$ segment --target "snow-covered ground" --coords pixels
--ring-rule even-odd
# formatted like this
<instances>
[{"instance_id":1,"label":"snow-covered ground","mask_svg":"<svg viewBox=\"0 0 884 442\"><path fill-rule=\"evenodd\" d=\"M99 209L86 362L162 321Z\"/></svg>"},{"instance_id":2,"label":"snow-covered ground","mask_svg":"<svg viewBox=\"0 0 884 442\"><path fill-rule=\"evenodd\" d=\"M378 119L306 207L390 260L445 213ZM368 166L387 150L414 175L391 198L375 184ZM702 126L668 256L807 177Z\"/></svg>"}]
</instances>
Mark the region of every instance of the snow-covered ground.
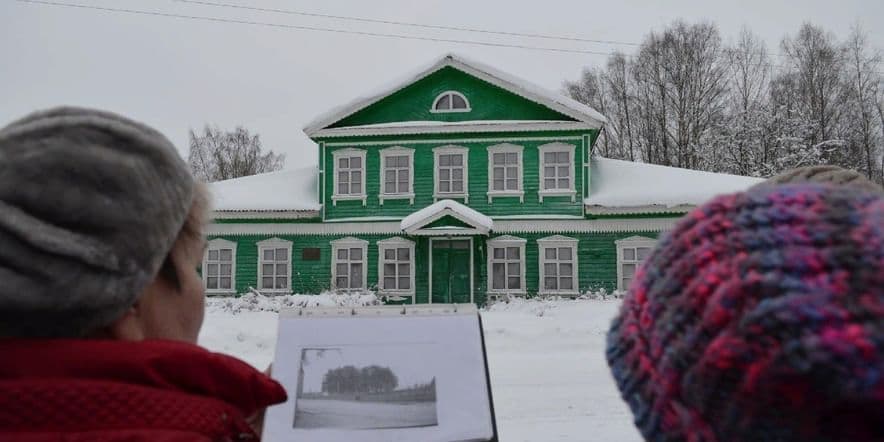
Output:
<instances>
[{"instance_id":1,"label":"snow-covered ground","mask_svg":"<svg viewBox=\"0 0 884 442\"><path fill-rule=\"evenodd\" d=\"M632 423L632 415L620 398L607 367L604 356L604 343L606 330L619 305L620 300L528 300L515 300L509 303L498 303L482 313L491 377L492 389L500 439L504 441L606 441L625 442L642 440ZM358 298L333 298L329 296L291 296L269 299L249 295L238 299L211 299L199 343L210 349L234 355L261 369L266 368L273 358L277 320L276 310L281 306L346 304L351 305L371 304L374 298L369 295Z\"/></svg>"}]
</instances>

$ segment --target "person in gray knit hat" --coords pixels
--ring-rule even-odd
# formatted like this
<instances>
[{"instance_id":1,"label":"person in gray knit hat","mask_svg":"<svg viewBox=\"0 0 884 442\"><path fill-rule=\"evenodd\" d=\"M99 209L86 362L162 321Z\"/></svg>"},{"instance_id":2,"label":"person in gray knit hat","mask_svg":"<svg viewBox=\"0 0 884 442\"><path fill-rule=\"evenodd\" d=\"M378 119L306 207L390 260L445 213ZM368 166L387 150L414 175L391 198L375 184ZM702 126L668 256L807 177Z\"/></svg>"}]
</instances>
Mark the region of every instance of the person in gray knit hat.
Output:
<instances>
[{"instance_id":1,"label":"person in gray knit hat","mask_svg":"<svg viewBox=\"0 0 884 442\"><path fill-rule=\"evenodd\" d=\"M148 127L107 112L70 108L61 108L33 114L11 124L0 132L0 299L0 336L55 337L82 337L110 324L131 307L156 276L177 239L196 199L190 230L201 230L200 222L205 216L204 196L195 197L194 179L173 145L163 135ZM188 338L195 339L194 330L187 330Z\"/></svg>"},{"instance_id":2,"label":"person in gray knit hat","mask_svg":"<svg viewBox=\"0 0 884 442\"><path fill-rule=\"evenodd\" d=\"M171 141L152 128L108 112L75 108L58 108L29 115L0 130L0 356L0 440L18 440L23 433L32 441L67 439L69 433L90 440L240 440L257 437L249 419L269 405L286 400L280 384L235 358L210 352L195 345L204 316L204 292L198 270L206 246L203 231L208 213L207 188L195 180Z\"/></svg>"}]
</instances>

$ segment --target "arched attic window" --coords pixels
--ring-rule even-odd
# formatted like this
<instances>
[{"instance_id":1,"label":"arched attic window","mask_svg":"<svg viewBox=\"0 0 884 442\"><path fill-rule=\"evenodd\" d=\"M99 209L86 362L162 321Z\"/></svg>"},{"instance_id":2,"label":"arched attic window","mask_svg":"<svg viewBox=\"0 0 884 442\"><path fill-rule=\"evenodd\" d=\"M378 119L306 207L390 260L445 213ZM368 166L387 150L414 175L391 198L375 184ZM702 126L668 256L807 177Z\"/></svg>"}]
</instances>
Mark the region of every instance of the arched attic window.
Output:
<instances>
[{"instance_id":1,"label":"arched attic window","mask_svg":"<svg viewBox=\"0 0 884 442\"><path fill-rule=\"evenodd\" d=\"M471 109L469 102L465 96L459 92L455 91L447 91L438 95L435 100L432 107L431 112L438 113L469 112Z\"/></svg>"}]
</instances>

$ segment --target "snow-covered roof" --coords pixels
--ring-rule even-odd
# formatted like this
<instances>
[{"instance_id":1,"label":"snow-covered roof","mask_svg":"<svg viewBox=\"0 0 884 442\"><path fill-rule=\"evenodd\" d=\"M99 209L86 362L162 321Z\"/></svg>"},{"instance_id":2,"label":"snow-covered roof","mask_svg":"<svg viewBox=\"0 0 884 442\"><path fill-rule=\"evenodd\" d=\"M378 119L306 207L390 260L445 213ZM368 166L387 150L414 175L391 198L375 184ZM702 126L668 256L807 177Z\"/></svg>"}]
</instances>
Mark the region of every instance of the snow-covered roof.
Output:
<instances>
[{"instance_id":1,"label":"snow-covered roof","mask_svg":"<svg viewBox=\"0 0 884 442\"><path fill-rule=\"evenodd\" d=\"M624 213L682 211L705 202L716 195L741 191L764 180L757 178L708 172L604 158L596 156L591 159L590 196L584 200L588 213Z\"/></svg>"},{"instance_id":2,"label":"snow-covered roof","mask_svg":"<svg viewBox=\"0 0 884 442\"><path fill-rule=\"evenodd\" d=\"M479 233L486 234L493 228L493 220L489 217L456 201L444 199L430 205L411 214L403 219L400 224L400 228L407 233L414 234L430 223L449 215L473 227L474 228L469 230L475 230ZM439 234L445 234L440 230L452 230L449 228L437 228Z\"/></svg>"},{"instance_id":3,"label":"snow-covered roof","mask_svg":"<svg viewBox=\"0 0 884 442\"><path fill-rule=\"evenodd\" d=\"M326 127L388 96L445 67L452 67L481 79L527 99L541 104L584 123L586 127L598 128L607 122L605 117L593 108L563 95L479 62L454 54L448 54L428 67L423 68L391 84L386 85L376 91L337 107L319 116L308 124L303 130L309 136L313 136Z\"/></svg>"},{"instance_id":4,"label":"snow-covered roof","mask_svg":"<svg viewBox=\"0 0 884 442\"><path fill-rule=\"evenodd\" d=\"M214 207L216 211L292 211L301 212L318 211L321 207L318 198L317 188L318 182L318 170L316 166L280 171L232 179L211 183L209 187L214 199Z\"/></svg>"}]
</instances>

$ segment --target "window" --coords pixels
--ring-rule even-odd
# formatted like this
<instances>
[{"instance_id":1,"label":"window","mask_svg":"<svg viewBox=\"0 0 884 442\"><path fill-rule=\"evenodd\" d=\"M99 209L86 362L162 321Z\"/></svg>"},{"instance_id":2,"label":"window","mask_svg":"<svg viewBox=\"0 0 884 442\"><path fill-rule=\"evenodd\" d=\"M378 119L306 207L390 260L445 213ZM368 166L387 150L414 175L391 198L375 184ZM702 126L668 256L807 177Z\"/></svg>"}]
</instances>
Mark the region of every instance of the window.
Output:
<instances>
[{"instance_id":1,"label":"window","mask_svg":"<svg viewBox=\"0 0 884 442\"><path fill-rule=\"evenodd\" d=\"M334 192L332 198L334 204L340 200L361 200L364 206L366 202L365 185L365 161L366 153L364 150L352 149L341 149L333 152L334 170Z\"/></svg>"},{"instance_id":2,"label":"window","mask_svg":"<svg viewBox=\"0 0 884 442\"><path fill-rule=\"evenodd\" d=\"M491 204L493 196L520 196L520 202L523 202L522 171L522 157L523 147L510 144L501 144L488 147L489 181L488 199Z\"/></svg>"},{"instance_id":3,"label":"window","mask_svg":"<svg viewBox=\"0 0 884 442\"><path fill-rule=\"evenodd\" d=\"M378 241L379 259L379 289L380 293L414 294L414 242L400 238L392 238L386 240Z\"/></svg>"},{"instance_id":4,"label":"window","mask_svg":"<svg viewBox=\"0 0 884 442\"><path fill-rule=\"evenodd\" d=\"M413 182L413 149L398 147L383 148L380 152L380 160L381 164L379 201L382 206L385 199L409 199L412 205L414 201Z\"/></svg>"},{"instance_id":5,"label":"window","mask_svg":"<svg viewBox=\"0 0 884 442\"><path fill-rule=\"evenodd\" d=\"M556 235L538 240L540 263L540 283L539 292L545 294L578 294L577 266L577 239Z\"/></svg>"},{"instance_id":6,"label":"window","mask_svg":"<svg viewBox=\"0 0 884 442\"><path fill-rule=\"evenodd\" d=\"M273 238L257 243L258 247L259 260L258 267L258 285L260 290L279 292L290 292L291 254L292 243L278 238Z\"/></svg>"},{"instance_id":7,"label":"window","mask_svg":"<svg viewBox=\"0 0 884 442\"><path fill-rule=\"evenodd\" d=\"M617 286L618 290L627 290L639 266L647 257L656 244L656 240L650 238L638 236L631 237L615 241L617 252Z\"/></svg>"},{"instance_id":8,"label":"window","mask_svg":"<svg viewBox=\"0 0 884 442\"><path fill-rule=\"evenodd\" d=\"M467 162L468 158L468 149L456 146L442 146L434 149L435 161L435 189L434 196L436 199L443 198L464 198L468 203L468 178L467 174L468 166Z\"/></svg>"},{"instance_id":9,"label":"window","mask_svg":"<svg viewBox=\"0 0 884 442\"><path fill-rule=\"evenodd\" d=\"M489 292L496 293L525 293L525 270L524 261L526 240L510 236L501 236L488 241L488 282Z\"/></svg>"},{"instance_id":10,"label":"window","mask_svg":"<svg viewBox=\"0 0 884 442\"><path fill-rule=\"evenodd\" d=\"M336 240L331 242L333 251L332 276L332 285L334 289L348 291L365 289L367 284L366 280L367 254L367 241L351 237Z\"/></svg>"},{"instance_id":11,"label":"window","mask_svg":"<svg viewBox=\"0 0 884 442\"><path fill-rule=\"evenodd\" d=\"M469 102L464 95L456 91L446 91L437 96L437 97L434 101L431 112L436 113L469 112L471 110Z\"/></svg>"},{"instance_id":12,"label":"window","mask_svg":"<svg viewBox=\"0 0 884 442\"><path fill-rule=\"evenodd\" d=\"M235 273L236 243L234 242L222 239L215 239L208 242L208 243L202 266L202 275L205 289L209 293L235 293Z\"/></svg>"},{"instance_id":13,"label":"window","mask_svg":"<svg viewBox=\"0 0 884 442\"><path fill-rule=\"evenodd\" d=\"M576 196L574 170L574 145L562 143L551 143L539 147L540 161L540 188L539 195L542 203L544 196L571 196L573 201Z\"/></svg>"}]
</instances>

